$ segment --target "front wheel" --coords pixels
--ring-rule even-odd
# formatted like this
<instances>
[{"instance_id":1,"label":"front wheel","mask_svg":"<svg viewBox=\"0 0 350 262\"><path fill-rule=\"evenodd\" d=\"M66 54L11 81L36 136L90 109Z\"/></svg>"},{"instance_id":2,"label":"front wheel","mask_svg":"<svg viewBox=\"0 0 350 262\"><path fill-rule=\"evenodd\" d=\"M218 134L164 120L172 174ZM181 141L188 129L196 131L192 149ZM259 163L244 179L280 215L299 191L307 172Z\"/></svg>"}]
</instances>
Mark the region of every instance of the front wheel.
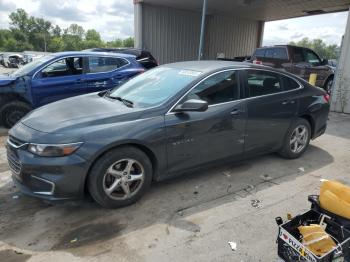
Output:
<instances>
[{"instance_id":1,"label":"front wheel","mask_svg":"<svg viewBox=\"0 0 350 262\"><path fill-rule=\"evenodd\" d=\"M103 207L114 208L125 206L132 204L142 197L151 185L152 179L152 165L149 159L145 153L138 149L133 147L119 147L104 154L94 165L88 177L88 189L93 199Z\"/></svg>"},{"instance_id":2,"label":"front wheel","mask_svg":"<svg viewBox=\"0 0 350 262\"><path fill-rule=\"evenodd\" d=\"M5 126L5 127L10 128L13 126L22 118L29 112L30 112L32 108L26 103L19 101L14 101L6 104L0 109L0 113L1 121Z\"/></svg>"},{"instance_id":3,"label":"front wheel","mask_svg":"<svg viewBox=\"0 0 350 262\"><path fill-rule=\"evenodd\" d=\"M291 159L299 158L306 150L309 144L311 136L311 128L309 123L306 119L300 118L290 127L290 128L286 134L283 146L280 152L279 151L280 155L286 158Z\"/></svg>"}]
</instances>

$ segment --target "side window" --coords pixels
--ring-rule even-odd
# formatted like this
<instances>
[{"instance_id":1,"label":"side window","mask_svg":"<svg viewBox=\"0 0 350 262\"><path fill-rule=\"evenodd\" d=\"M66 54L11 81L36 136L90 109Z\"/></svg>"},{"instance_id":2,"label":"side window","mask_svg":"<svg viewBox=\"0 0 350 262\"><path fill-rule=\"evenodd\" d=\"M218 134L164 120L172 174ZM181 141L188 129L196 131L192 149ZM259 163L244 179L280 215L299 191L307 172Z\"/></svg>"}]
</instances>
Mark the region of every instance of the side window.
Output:
<instances>
[{"instance_id":1,"label":"side window","mask_svg":"<svg viewBox=\"0 0 350 262\"><path fill-rule=\"evenodd\" d=\"M264 71L258 70L247 70L247 77L248 97L253 97L271 94L276 93L283 91L280 78L278 74L271 72Z\"/></svg>"},{"instance_id":2,"label":"side window","mask_svg":"<svg viewBox=\"0 0 350 262\"><path fill-rule=\"evenodd\" d=\"M68 57L70 58L65 58L54 62L46 67L41 71L41 74L43 78L52 77L67 76L74 75L78 75L83 73L83 61L82 57Z\"/></svg>"},{"instance_id":3,"label":"side window","mask_svg":"<svg viewBox=\"0 0 350 262\"><path fill-rule=\"evenodd\" d=\"M303 49L299 48L293 48L293 62L295 63L299 63L304 61Z\"/></svg>"},{"instance_id":4,"label":"side window","mask_svg":"<svg viewBox=\"0 0 350 262\"><path fill-rule=\"evenodd\" d=\"M299 88L300 86L296 81L289 77L285 76L281 76L283 83L283 89L286 91L293 90Z\"/></svg>"},{"instance_id":5,"label":"side window","mask_svg":"<svg viewBox=\"0 0 350 262\"><path fill-rule=\"evenodd\" d=\"M128 62L124 59L112 57L101 57L93 56L95 57L90 57L88 58L89 62L89 71L90 73L94 73L107 72L112 71L122 66L127 64Z\"/></svg>"},{"instance_id":6,"label":"side window","mask_svg":"<svg viewBox=\"0 0 350 262\"><path fill-rule=\"evenodd\" d=\"M200 99L208 102L209 106L210 105L237 100L239 97L239 89L237 76L237 72L233 71L226 71L224 72L218 73L206 79L198 84L181 102L184 102L190 99Z\"/></svg>"},{"instance_id":7,"label":"side window","mask_svg":"<svg viewBox=\"0 0 350 262\"><path fill-rule=\"evenodd\" d=\"M312 65L316 66L321 64L321 62L319 58L313 51L305 49L304 52L305 61L308 63L312 64Z\"/></svg>"}]
</instances>

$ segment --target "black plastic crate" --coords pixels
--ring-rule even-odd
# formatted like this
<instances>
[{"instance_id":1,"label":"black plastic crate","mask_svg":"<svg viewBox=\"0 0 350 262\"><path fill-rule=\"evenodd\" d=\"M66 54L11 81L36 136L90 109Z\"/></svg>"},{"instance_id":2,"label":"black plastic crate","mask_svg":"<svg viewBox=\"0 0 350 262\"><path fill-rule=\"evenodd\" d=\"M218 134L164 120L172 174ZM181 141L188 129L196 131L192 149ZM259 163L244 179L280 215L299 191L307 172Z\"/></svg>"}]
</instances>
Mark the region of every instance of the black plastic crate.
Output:
<instances>
[{"instance_id":1,"label":"black plastic crate","mask_svg":"<svg viewBox=\"0 0 350 262\"><path fill-rule=\"evenodd\" d=\"M336 222L331 218L327 217L323 217L324 215L314 210L311 210L301 215L299 215L288 221L279 225L279 233L277 241L278 247L278 256L286 262L304 261L319 262L350 262L350 231ZM325 231L330 235L331 235L338 245L337 247L321 257L315 255L306 247L302 243L302 237L297 228L302 225L319 224L321 223L322 217L326 226ZM281 221L280 217L278 221Z\"/></svg>"},{"instance_id":2,"label":"black plastic crate","mask_svg":"<svg viewBox=\"0 0 350 262\"><path fill-rule=\"evenodd\" d=\"M328 216L332 217L333 220L339 224L345 227L349 230L350 230L350 220L343 217L337 215L326 210L322 208L321 207L319 201L319 196L317 195L310 195L308 198L309 202L311 202L311 209L316 211L320 213L326 214Z\"/></svg>"}]
</instances>

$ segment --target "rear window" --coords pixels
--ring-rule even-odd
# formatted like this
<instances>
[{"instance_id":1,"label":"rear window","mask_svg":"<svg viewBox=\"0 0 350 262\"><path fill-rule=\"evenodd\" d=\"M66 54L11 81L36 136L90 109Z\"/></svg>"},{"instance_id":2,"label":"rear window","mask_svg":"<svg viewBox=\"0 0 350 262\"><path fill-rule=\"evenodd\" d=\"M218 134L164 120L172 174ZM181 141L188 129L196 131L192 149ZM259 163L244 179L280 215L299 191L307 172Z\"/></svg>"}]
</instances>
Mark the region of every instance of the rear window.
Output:
<instances>
[{"instance_id":1,"label":"rear window","mask_svg":"<svg viewBox=\"0 0 350 262\"><path fill-rule=\"evenodd\" d=\"M267 58L280 59L284 59L284 60L288 59L286 48L281 47L279 48L271 48L266 50L265 57Z\"/></svg>"},{"instance_id":2,"label":"rear window","mask_svg":"<svg viewBox=\"0 0 350 262\"><path fill-rule=\"evenodd\" d=\"M255 53L255 56L258 57L264 57L265 55L265 49L257 49Z\"/></svg>"}]
</instances>

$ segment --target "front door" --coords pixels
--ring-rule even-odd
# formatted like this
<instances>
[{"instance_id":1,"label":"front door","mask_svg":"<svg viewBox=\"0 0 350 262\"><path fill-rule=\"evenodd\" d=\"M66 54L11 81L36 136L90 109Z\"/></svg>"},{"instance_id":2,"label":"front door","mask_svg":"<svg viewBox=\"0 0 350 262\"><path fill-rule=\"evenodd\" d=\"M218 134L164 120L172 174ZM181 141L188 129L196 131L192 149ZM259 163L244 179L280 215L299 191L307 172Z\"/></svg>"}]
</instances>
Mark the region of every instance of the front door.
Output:
<instances>
[{"instance_id":1,"label":"front door","mask_svg":"<svg viewBox=\"0 0 350 262\"><path fill-rule=\"evenodd\" d=\"M74 96L86 93L86 88L85 75L83 67L83 57L67 57L56 61L50 64L36 74L32 81L32 95L34 104L41 106L55 101Z\"/></svg>"},{"instance_id":2,"label":"front door","mask_svg":"<svg viewBox=\"0 0 350 262\"><path fill-rule=\"evenodd\" d=\"M204 112L192 112L176 113L170 112L165 117L165 123L167 135L168 170L170 173L189 168L208 162L209 162L243 153L244 135L245 117L244 113L245 107L244 101L239 100L240 94L238 76L237 72L232 70L227 70L208 77L195 86L178 104L180 104L190 99L200 99L208 102L209 108Z\"/></svg>"}]
</instances>

